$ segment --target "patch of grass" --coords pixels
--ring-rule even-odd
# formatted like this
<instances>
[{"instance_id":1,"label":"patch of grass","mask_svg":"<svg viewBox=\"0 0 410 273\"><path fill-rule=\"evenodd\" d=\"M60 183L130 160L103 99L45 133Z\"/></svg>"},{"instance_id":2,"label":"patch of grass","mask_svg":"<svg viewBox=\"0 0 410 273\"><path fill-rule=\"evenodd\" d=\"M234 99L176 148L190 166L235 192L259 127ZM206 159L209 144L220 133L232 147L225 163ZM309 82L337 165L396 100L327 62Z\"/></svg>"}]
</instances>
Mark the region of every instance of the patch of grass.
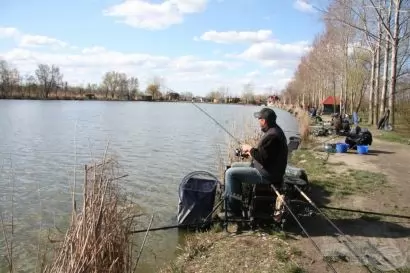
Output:
<instances>
[{"instance_id":1,"label":"patch of grass","mask_svg":"<svg viewBox=\"0 0 410 273\"><path fill-rule=\"evenodd\" d=\"M341 162L327 162L326 164L329 166L344 166L348 165L344 162L340 161Z\"/></svg>"},{"instance_id":2,"label":"patch of grass","mask_svg":"<svg viewBox=\"0 0 410 273\"><path fill-rule=\"evenodd\" d=\"M284 272L287 273L306 273L307 271L297 265L293 264L288 264L290 265L286 265L288 266L286 267Z\"/></svg>"},{"instance_id":3,"label":"patch of grass","mask_svg":"<svg viewBox=\"0 0 410 273\"><path fill-rule=\"evenodd\" d=\"M360 218L366 221L379 221L383 218L382 217L374 215L362 215Z\"/></svg>"},{"instance_id":4,"label":"patch of grass","mask_svg":"<svg viewBox=\"0 0 410 273\"><path fill-rule=\"evenodd\" d=\"M385 175L381 173L376 173L368 171L360 170L348 169L349 179L359 182L357 186L359 190L362 187L369 187L379 186L385 184L387 180L386 175Z\"/></svg>"},{"instance_id":5,"label":"patch of grass","mask_svg":"<svg viewBox=\"0 0 410 273\"><path fill-rule=\"evenodd\" d=\"M379 134L376 134L376 137L382 140L391 142L405 144L410 145L410 138L408 134L401 133L393 131L383 131Z\"/></svg>"},{"instance_id":6,"label":"patch of grass","mask_svg":"<svg viewBox=\"0 0 410 273\"><path fill-rule=\"evenodd\" d=\"M345 218L347 219L358 218L356 217L360 214L357 213L345 211L331 210L327 210L326 213L331 219L336 219L334 218L341 219Z\"/></svg>"},{"instance_id":7,"label":"patch of grass","mask_svg":"<svg viewBox=\"0 0 410 273\"><path fill-rule=\"evenodd\" d=\"M410 268L406 267L407 268L399 268L396 270L390 271L385 272L387 273L391 273L395 272L406 273L410 273Z\"/></svg>"},{"instance_id":8,"label":"patch of grass","mask_svg":"<svg viewBox=\"0 0 410 273\"><path fill-rule=\"evenodd\" d=\"M308 175L309 181L314 185L322 188L330 194L338 198L354 194L360 192L364 192L373 189L386 183L387 179L384 174L367 171L350 169L346 170L337 168L342 164L330 164L324 161L318 152L308 151L304 151L296 151L291 160L291 164L305 169Z\"/></svg>"},{"instance_id":9,"label":"patch of grass","mask_svg":"<svg viewBox=\"0 0 410 273\"><path fill-rule=\"evenodd\" d=\"M275 252L275 256L279 261L283 262L287 262L289 259L289 255L286 251L286 250L282 248L278 248Z\"/></svg>"},{"instance_id":10,"label":"patch of grass","mask_svg":"<svg viewBox=\"0 0 410 273\"><path fill-rule=\"evenodd\" d=\"M291 251L290 249L291 253L295 256L299 256L298 257L302 255L302 251L299 249L295 247L291 247Z\"/></svg>"}]
</instances>

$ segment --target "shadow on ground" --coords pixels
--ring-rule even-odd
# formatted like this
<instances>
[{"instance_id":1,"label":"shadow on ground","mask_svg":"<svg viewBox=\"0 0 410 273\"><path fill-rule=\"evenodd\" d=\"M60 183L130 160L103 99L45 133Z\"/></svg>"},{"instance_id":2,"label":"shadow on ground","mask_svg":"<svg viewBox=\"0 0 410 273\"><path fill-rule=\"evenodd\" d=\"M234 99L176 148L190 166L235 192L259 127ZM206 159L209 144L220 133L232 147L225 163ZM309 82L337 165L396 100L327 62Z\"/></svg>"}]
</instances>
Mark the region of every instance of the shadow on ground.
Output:
<instances>
[{"instance_id":1,"label":"shadow on ground","mask_svg":"<svg viewBox=\"0 0 410 273\"><path fill-rule=\"evenodd\" d=\"M387 151L379 150L369 149L367 156L368 155L377 156L381 154L394 154L396 153L391 151Z\"/></svg>"},{"instance_id":2,"label":"shadow on ground","mask_svg":"<svg viewBox=\"0 0 410 273\"><path fill-rule=\"evenodd\" d=\"M331 202L330 197L332 193L324 188L323 186L315 184L310 184L310 187L309 192L306 193L312 200L315 204L320 205L326 205L330 203Z\"/></svg>"},{"instance_id":3,"label":"shadow on ground","mask_svg":"<svg viewBox=\"0 0 410 273\"><path fill-rule=\"evenodd\" d=\"M360 218L356 218L330 219L345 235L378 238L406 238L410 237L410 221L406 221L398 222L381 220L377 218L370 218L362 217ZM311 237L312 236L334 236L338 234L337 230L323 217L319 214L314 216L305 218L300 221ZM294 233L300 233L301 231L300 227L295 223L291 225L288 224L288 231Z\"/></svg>"}]
</instances>

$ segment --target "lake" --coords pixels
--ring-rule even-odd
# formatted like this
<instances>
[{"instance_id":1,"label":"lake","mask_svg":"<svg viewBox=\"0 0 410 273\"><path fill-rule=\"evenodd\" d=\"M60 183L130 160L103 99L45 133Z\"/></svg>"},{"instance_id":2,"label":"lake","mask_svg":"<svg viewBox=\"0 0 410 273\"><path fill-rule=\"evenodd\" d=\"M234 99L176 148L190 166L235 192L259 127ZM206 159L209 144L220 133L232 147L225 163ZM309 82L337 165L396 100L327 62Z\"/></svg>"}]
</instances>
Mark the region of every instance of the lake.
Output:
<instances>
[{"instance_id":1,"label":"lake","mask_svg":"<svg viewBox=\"0 0 410 273\"><path fill-rule=\"evenodd\" d=\"M87 101L38 101L0 100L0 209L5 222L10 221L13 203L15 247L14 254L21 267L21 273L29 269L30 263L36 259L38 231L42 228L65 225L71 208L71 189L75 177L77 182L76 192L81 192L84 165L95 159L101 159L108 142L108 154L116 156L121 166L122 172L129 175L122 182L128 191L134 194L137 201L149 215L141 220L143 226L147 225L151 214L155 213L152 228L172 224L177 211L178 197L178 187L183 177L191 172L199 170L209 171L219 177L219 167L222 159L227 165L227 155L234 152L227 149L231 138L209 118L191 103L119 102ZM252 115L261 106L226 105L197 103L197 105L211 115L236 136L242 139L244 131L249 132L258 129L258 124ZM155 267L173 258L176 246L181 241L176 230L151 232L142 257L140 272L155 272ZM298 127L295 118L284 110L277 110L278 122L286 132L287 137L297 134ZM1 235L1 246L5 245Z\"/></svg>"}]
</instances>

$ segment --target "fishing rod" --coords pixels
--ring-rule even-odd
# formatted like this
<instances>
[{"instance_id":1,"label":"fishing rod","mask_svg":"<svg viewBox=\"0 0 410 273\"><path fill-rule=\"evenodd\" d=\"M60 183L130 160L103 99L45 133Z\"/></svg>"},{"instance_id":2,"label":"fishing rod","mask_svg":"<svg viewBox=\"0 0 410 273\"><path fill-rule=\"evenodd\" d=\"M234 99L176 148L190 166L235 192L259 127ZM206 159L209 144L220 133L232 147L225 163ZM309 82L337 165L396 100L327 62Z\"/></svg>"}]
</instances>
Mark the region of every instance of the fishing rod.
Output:
<instances>
[{"instance_id":1,"label":"fishing rod","mask_svg":"<svg viewBox=\"0 0 410 273\"><path fill-rule=\"evenodd\" d=\"M336 226L333 221L329 219L325 213L321 210L319 208L297 185L294 185L294 186L299 192L309 203L312 206L318 211L320 215L322 215L325 219L333 228L351 244L354 245L352 241L342 230ZM362 264L362 266L366 268L368 272L372 273L373 272L361 257L346 243L344 243L349 250L355 255ZM391 261L386 258L380 251L368 242L367 242L371 248L372 248L391 266L395 272L399 272L394 266Z\"/></svg>"},{"instance_id":2,"label":"fishing rod","mask_svg":"<svg viewBox=\"0 0 410 273\"><path fill-rule=\"evenodd\" d=\"M208 220L216 211L222 204L225 200L226 199L221 199L215 206L211 212L201 221L201 223L192 224L172 225L155 228L151 228L150 231L154 231L171 229L180 228L197 228L204 229L206 225ZM229 220L229 221L225 219L224 221L214 221L215 223L220 222L224 223L225 225L229 222L251 222L248 220L249 221L239 220ZM142 229L140 230L131 231L128 233L132 234L144 232L148 230L149 229Z\"/></svg>"},{"instance_id":3,"label":"fishing rod","mask_svg":"<svg viewBox=\"0 0 410 273\"><path fill-rule=\"evenodd\" d=\"M239 144L241 145L243 143L240 140L233 135L226 129L225 129L223 125L219 123L219 122L203 109L196 104L197 103L191 102L194 106L207 116L213 120L216 124L230 136ZM296 133L296 135L300 135L297 131L287 130L283 130L283 132L287 132Z\"/></svg>"},{"instance_id":4,"label":"fishing rod","mask_svg":"<svg viewBox=\"0 0 410 273\"><path fill-rule=\"evenodd\" d=\"M410 219L410 216L394 214L380 213L381 212L366 211L350 209L345 208L331 207L322 205L321 207L320 205L317 207L325 209L341 211L357 213L364 214L376 215L381 216L392 217L397 218Z\"/></svg>"},{"instance_id":5,"label":"fishing rod","mask_svg":"<svg viewBox=\"0 0 410 273\"><path fill-rule=\"evenodd\" d=\"M293 186L299 191L299 192L309 203L311 205L322 215L325 219L326 220L350 243L353 244L341 230L324 214L308 196L296 185ZM349 245L345 243L346 247L355 255L362 264L362 266L366 268L368 272L372 273L372 271L370 269L361 258Z\"/></svg>"},{"instance_id":6,"label":"fishing rod","mask_svg":"<svg viewBox=\"0 0 410 273\"><path fill-rule=\"evenodd\" d=\"M282 195L281 195L273 184L270 184L271 188L273 189L277 196L283 203L291 215L295 220L304 233L309 239L318 252L322 255L323 259L328 266L332 271L332 272L337 273L336 269L335 269L331 263L327 260L317 244L311 237L303 226L297 218L290 208L290 207L284 199Z\"/></svg>"},{"instance_id":7,"label":"fishing rod","mask_svg":"<svg viewBox=\"0 0 410 273\"><path fill-rule=\"evenodd\" d=\"M213 120L216 124L230 136L240 145L243 143L240 140L234 136L226 129L225 129L223 125L221 124L214 118L204 110L193 102L191 102L193 105L207 116Z\"/></svg>"},{"instance_id":8,"label":"fishing rod","mask_svg":"<svg viewBox=\"0 0 410 273\"><path fill-rule=\"evenodd\" d=\"M163 226L155 228L150 228L149 230L150 232L155 231L159 231L172 229L183 228L203 228L205 227L204 223L199 223L197 224L187 224L173 225ZM230 220L214 220L211 222L216 223L235 223L250 222L250 220L238 219L234 219ZM147 231L149 229L141 229L139 230L134 230L127 232L130 234L142 233Z\"/></svg>"},{"instance_id":9,"label":"fishing rod","mask_svg":"<svg viewBox=\"0 0 410 273\"><path fill-rule=\"evenodd\" d=\"M242 142L225 128L224 126L208 113L203 109L197 105L194 101L191 101L192 106L193 105L199 110L207 116L212 120L224 131L234 140L240 145L242 144ZM174 90L166 86L163 86L168 90L176 93ZM284 132L288 132L297 133L296 131L283 130Z\"/></svg>"}]
</instances>

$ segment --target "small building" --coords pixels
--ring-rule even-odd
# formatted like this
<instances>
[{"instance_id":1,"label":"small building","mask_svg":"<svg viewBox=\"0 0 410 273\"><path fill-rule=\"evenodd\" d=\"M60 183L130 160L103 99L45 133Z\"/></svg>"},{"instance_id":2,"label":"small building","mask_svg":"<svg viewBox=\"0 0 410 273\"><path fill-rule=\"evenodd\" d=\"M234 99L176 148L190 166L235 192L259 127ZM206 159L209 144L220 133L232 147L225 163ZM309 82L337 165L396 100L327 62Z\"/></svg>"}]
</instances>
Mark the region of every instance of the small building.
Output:
<instances>
[{"instance_id":1,"label":"small building","mask_svg":"<svg viewBox=\"0 0 410 273\"><path fill-rule=\"evenodd\" d=\"M180 94L175 92L171 92L167 94L167 100L172 101L179 101L180 99Z\"/></svg>"},{"instance_id":2,"label":"small building","mask_svg":"<svg viewBox=\"0 0 410 273\"><path fill-rule=\"evenodd\" d=\"M141 101L152 101L153 100L153 96L151 95L142 95L140 98Z\"/></svg>"},{"instance_id":3,"label":"small building","mask_svg":"<svg viewBox=\"0 0 410 273\"><path fill-rule=\"evenodd\" d=\"M88 94L84 94L84 97L89 100L93 100L96 99L96 95L92 93L86 93Z\"/></svg>"},{"instance_id":4,"label":"small building","mask_svg":"<svg viewBox=\"0 0 410 273\"><path fill-rule=\"evenodd\" d=\"M204 102L204 98L200 97L193 97L192 100L192 102L202 102L200 103Z\"/></svg>"},{"instance_id":5,"label":"small building","mask_svg":"<svg viewBox=\"0 0 410 273\"><path fill-rule=\"evenodd\" d=\"M321 105L323 110L323 114L327 114L338 113L340 112L340 106L341 102L339 97L331 96L329 96L321 102Z\"/></svg>"}]
</instances>

